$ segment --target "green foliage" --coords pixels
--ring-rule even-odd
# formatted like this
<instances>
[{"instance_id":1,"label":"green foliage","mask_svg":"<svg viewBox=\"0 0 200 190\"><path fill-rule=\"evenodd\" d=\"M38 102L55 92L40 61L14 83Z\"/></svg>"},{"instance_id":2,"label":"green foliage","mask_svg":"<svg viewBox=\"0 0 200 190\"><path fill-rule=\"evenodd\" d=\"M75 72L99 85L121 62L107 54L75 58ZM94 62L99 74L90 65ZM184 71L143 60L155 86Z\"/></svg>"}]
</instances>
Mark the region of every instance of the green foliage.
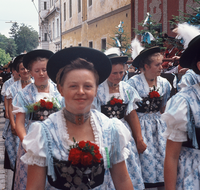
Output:
<instances>
[{"instance_id":1,"label":"green foliage","mask_svg":"<svg viewBox=\"0 0 200 190\"><path fill-rule=\"evenodd\" d=\"M125 31L123 26L122 25L121 30L118 29L113 32L115 37L111 37L111 38L113 41L114 42L108 45L111 45L113 47L118 47L120 50L123 56L124 55L128 55L126 56L131 57L131 53L128 51L130 48L131 47L130 42L130 38L128 37L128 33L124 32ZM116 40L118 40L121 46L121 47L117 44ZM122 23L123 25L123 22Z\"/></svg>"},{"instance_id":2,"label":"green foliage","mask_svg":"<svg viewBox=\"0 0 200 190\"><path fill-rule=\"evenodd\" d=\"M39 45L38 38L38 32L36 31L31 27L24 24L21 24L20 28L17 23L14 23L11 28L10 30L11 32L9 33L14 40L17 46L17 54L19 54L25 51L29 52L30 51L34 49Z\"/></svg>"},{"instance_id":3,"label":"green foliage","mask_svg":"<svg viewBox=\"0 0 200 190\"><path fill-rule=\"evenodd\" d=\"M140 36L141 36L141 38L148 32L150 32L153 36L155 39L156 40L152 40L150 44L147 40L145 40L141 42L142 44L145 48L149 48L155 46L160 46L162 50L163 48L164 50L163 43L163 37L162 39L163 34L162 29L162 25L161 23L157 23L151 19L151 16L149 16L148 23L144 25L142 24L144 24L144 20L138 25L143 26L143 29L142 30L134 29L133 28L135 35Z\"/></svg>"},{"instance_id":4,"label":"green foliage","mask_svg":"<svg viewBox=\"0 0 200 190\"><path fill-rule=\"evenodd\" d=\"M5 51L6 50L4 50L0 48L0 65L2 65L2 66L6 64L10 61L12 60L8 52L7 55Z\"/></svg>"},{"instance_id":5,"label":"green foliage","mask_svg":"<svg viewBox=\"0 0 200 190\"><path fill-rule=\"evenodd\" d=\"M5 50L5 52L10 54L11 57L15 57L17 55L16 52L17 47L14 40L12 38L8 38L5 36L0 34L0 48L4 50Z\"/></svg>"}]
</instances>

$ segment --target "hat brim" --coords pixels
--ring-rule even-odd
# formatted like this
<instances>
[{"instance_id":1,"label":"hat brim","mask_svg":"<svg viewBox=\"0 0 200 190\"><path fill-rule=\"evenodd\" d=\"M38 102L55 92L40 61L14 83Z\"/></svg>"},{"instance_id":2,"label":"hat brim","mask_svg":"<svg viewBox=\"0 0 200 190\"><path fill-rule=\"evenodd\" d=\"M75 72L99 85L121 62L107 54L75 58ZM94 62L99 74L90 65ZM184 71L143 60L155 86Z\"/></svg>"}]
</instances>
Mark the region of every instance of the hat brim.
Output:
<instances>
[{"instance_id":1,"label":"hat brim","mask_svg":"<svg viewBox=\"0 0 200 190\"><path fill-rule=\"evenodd\" d=\"M128 59L128 57L126 56L116 56L118 57L114 57L110 58L112 64L122 63L126 63Z\"/></svg>"},{"instance_id":2,"label":"hat brim","mask_svg":"<svg viewBox=\"0 0 200 190\"><path fill-rule=\"evenodd\" d=\"M99 76L99 84L106 80L110 74L111 72L112 67L110 59L103 53L98 50L86 47L71 47L59 51L52 56L49 60L47 64L47 72L49 77L52 81L56 83L56 76L60 69L69 64L71 64L72 61L77 59L78 58L82 58L94 64L94 68L95 68Z\"/></svg>"},{"instance_id":3,"label":"hat brim","mask_svg":"<svg viewBox=\"0 0 200 190\"><path fill-rule=\"evenodd\" d=\"M23 58L25 54L21 54L17 56L14 60L12 64L12 66L14 69L15 71L17 69L17 65L19 61L19 60Z\"/></svg>"},{"instance_id":4,"label":"hat brim","mask_svg":"<svg viewBox=\"0 0 200 190\"><path fill-rule=\"evenodd\" d=\"M188 46L183 53L179 61L180 66L184 68L191 68L191 65L193 60L196 56L196 55L200 53L200 49L199 51L200 45L200 35L197 36L193 39L192 40L189 44Z\"/></svg>"},{"instance_id":5,"label":"hat brim","mask_svg":"<svg viewBox=\"0 0 200 190\"><path fill-rule=\"evenodd\" d=\"M29 52L26 54L25 55L23 59L23 64L26 69L28 69L29 63L33 60L38 57L45 58L49 59L54 53L52 51L43 49L37 49L39 50L34 50Z\"/></svg>"},{"instance_id":6,"label":"hat brim","mask_svg":"<svg viewBox=\"0 0 200 190\"><path fill-rule=\"evenodd\" d=\"M132 64L134 67L140 68L141 66L141 61L143 60L150 55L154 54L155 53L159 53L160 51L160 47L156 46L154 47L152 47L148 49L145 49L141 52L140 53L133 61Z\"/></svg>"}]
</instances>

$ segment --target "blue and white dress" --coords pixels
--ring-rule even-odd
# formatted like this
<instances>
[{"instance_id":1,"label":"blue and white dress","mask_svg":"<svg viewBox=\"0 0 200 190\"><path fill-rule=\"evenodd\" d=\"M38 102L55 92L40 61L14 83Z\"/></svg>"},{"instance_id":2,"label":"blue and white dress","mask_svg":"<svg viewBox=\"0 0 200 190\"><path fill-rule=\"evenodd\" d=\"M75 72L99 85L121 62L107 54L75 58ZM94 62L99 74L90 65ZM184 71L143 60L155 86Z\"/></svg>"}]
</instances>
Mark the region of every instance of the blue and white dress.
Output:
<instances>
[{"instance_id":1,"label":"blue and white dress","mask_svg":"<svg viewBox=\"0 0 200 190\"><path fill-rule=\"evenodd\" d=\"M47 99L51 100L52 98L56 99L59 106L61 109L64 105L64 100L61 96L56 87L50 81L49 83L50 87L49 89L49 93L39 93L34 83L32 83L28 85L20 91L18 93L13 100L12 105L13 103L13 112L14 114L19 113L25 113L25 123L26 133L28 130L29 125L34 121L29 120L30 116L30 115L26 106L30 105L28 104L33 104L41 99L47 98ZM26 165L22 162L21 162L20 158L25 152L24 147L23 149L22 145L20 141L17 156L16 170L14 188L17 189L24 190L26 189L27 173L27 165Z\"/></svg>"},{"instance_id":2,"label":"blue and white dress","mask_svg":"<svg viewBox=\"0 0 200 190\"><path fill-rule=\"evenodd\" d=\"M9 86L13 84L14 82L14 78L12 74L11 77L11 78L4 83L1 90L1 95L5 97L6 96L6 92ZM5 121L4 131L3 132L2 136L5 140L7 134L7 130L9 125L9 119L6 118Z\"/></svg>"},{"instance_id":3,"label":"blue and white dress","mask_svg":"<svg viewBox=\"0 0 200 190\"><path fill-rule=\"evenodd\" d=\"M185 74L181 77L181 79L178 84L178 87L177 88L179 92L182 88L196 84L200 82L200 75L196 74L192 69L188 69L190 70L187 70Z\"/></svg>"},{"instance_id":4,"label":"blue and white dress","mask_svg":"<svg viewBox=\"0 0 200 190\"><path fill-rule=\"evenodd\" d=\"M200 189L200 145L199 141L200 133L199 134L200 128L200 88L199 83L191 86L186 87L174 96L167 102L166 111L162 115L162 119L166 122L167 126L167 130L165 131L164 136L168 139L175 142L183 142L179 158L176 187L177 190L195 190Z\"/></svg>"},{"instance_id":5,"label":"blue and white dress","mask_svg":"<svg viewBox=\"0 0 200 190\"><path fill-rule=\"evenodd\" d=\"M69 136L65 118L64 117L63 110L62 110L50 115L49 118L42 122L35 122L31 125L28 133L23 141L23 146L27 152L21 159L25 164L31 165L35 164L42 167L47 167L47 174L56 180L55 172L52 160L55 158L59 160L63 160L67 161L69 153L70 145L73 145L73 143L69 138ZM102 190L106 189L113 190L115 189L110 182L110 176L109 167L114 165L123 161L128 157L129 153L127 147L130 143L131 135L129 131L124 127L122 122L116 118L110 119L103 114L95 110L91 110L90 122L93 132L95 139L94 143L99 146L100 152L103 157L104 166L105 170L104 180L103 184L93 189Z\"/></svg>"},{"instance_id":6,"label":"blue and white dress","mask_svg":"<svg viewBox=\"0 0 200 190\"><path fill-rule=\"evenodd\" d=\"M158 92L162 98L161 102L158 101L158 105L153 103L153 108L147 106L151 105L149 101L145 99L148 97L150 90L149 86L143 73L132 77L128 80L128 84L129 84L136 89L140 96L144 100L137 106L144 105L143 111L138 110L140 107L136 110L140 121L141 129L144 142L147 144L147 148L140 156L142 172L144 183L152 183L154 184L164 182L164 177L163 172L165 153L166 140L163 136L163 132L164 132L166 128L166 124L161 118L161 114L158 108L165 106L167 101L170 96L171 85L166 79L159 76L157 78L157 86Z\"/></svg>"},{"instance_id":7,"label":"blue and white dress","mask_svg":"<svg viewBox=\"0 0 200 190\"><path fill-rule=\"evenodd\" d=\"M113 110L106 113L104 111L103 113L109 117L116 117L120 119L124 123L128 130L132 133L132 131L128 123L125 121L124 116L130 114L131 111L136 109L138 108L136 104L136 102L142 101L139 95L135 89L125 82L121 81L119 84L119 93L117 93L109 94L109 87L106 79L103 83L98 86L97 95L95 99L94 100L93 105L97 110L102 112L103 107L106 107L109 111L110 107L111 106L106 106L108 101L110 101L111 97L114 97L123 100L123 104L113 107ZM144 185L142 177L139 156L135 142L133 138L133 136L130 140L131 146L128 147L130 152L130 154L126 161L127 168L132 181L133 185L136 190L144 189ZM119 114L123 115L119 117ZM120 113L122 110L123 114ZM115 112L116 114L111 114ZM118 115L117 113L118 111L119 113Z\"/></svg>"},{"instance_id":8,"label":"blue and white dress","mask_svg":"<svg viewBox=\"0 0 200 190\"><path fill-rule=\"evenodd\" d=\"M19 144L19 140L18 136L12 134L11 125L7 130L7 135L5 141L5 147L7 151L9 159L10 159L10 164L12 169L14 170L15 166ZM21 80L19 80L13 83L13 84L9 86L6 92L6 99L11 99L13 100L17 93L21 90L22 90ZM14 118L15 120L15 117Z\"/></svg>"}]
</instances>

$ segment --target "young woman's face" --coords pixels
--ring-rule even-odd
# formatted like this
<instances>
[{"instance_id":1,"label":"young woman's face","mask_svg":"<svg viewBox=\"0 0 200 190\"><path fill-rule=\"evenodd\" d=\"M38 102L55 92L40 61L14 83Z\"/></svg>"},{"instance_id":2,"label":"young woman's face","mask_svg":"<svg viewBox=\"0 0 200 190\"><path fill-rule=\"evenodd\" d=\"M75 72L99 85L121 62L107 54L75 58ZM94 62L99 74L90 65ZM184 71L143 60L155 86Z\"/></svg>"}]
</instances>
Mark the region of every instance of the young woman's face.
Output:
<instances>
[{"instance_id":1,"label":"young woman's face","mask_svg":"<svg viewBox=\"0 0 200 190\"><path fill-rule=\"evenodd\" d=\"M43 60L41 61L37 61L33 62L32 67L30 72L32 77L34 78L36 86L37 85L43 85L47 84L49 78L47 74L46 68L47 64L47 60Z\"/></svg>"},{"instance_id":2,"label":"young woman's face","mask_svg":"<svg viewBox=\"0 0 200 190\"><path fill-rule=\"evenodd\" d=\"M108 81L114 84L118 84L122 79L124 75L124 65L122 64L118 64L116 65L112 65L112 70L110 76L108 77Z\"/></svg>"},{"instance_id":3,"label":"young woman's face","mask_svg":"<svg viewBox=\"0 0 200 190\"><path fill-rule=\"evenodd\" d=\"M163 68L162 67L162 61L163 57L162 56L158 56L160 57L155 58L151 64L149 65L151 66L147 65L146 64L145 71L146 72L147 72L151 74L153 78L154 77L160 76L161 72Z\"/></svg>"},{"instance_id":4,"label":"young woman's face","mask_svg":"<svg viewBox=\"0 0 200 190\"><path fill-rule=\"evenodd\" d=\"M30 78L30 74L28 70L23 66L23 63L20 63L19 66L19 74L21 78L21 80L28 80Z\"/></svg>"},{"instance_id":5,"label":"young woman's face","mask_svg":"<svg viewBox=\"0 0 200 190\"><path fill-rule=\"evenodd\" d=\"M65 101L66 109L72 113L77 114L82 114L88 112L89 112L92 103L94 98L96 95L97 91L96 80L93 72L90 71L86 69L77 69L71 71L66 75L64 83L62 87L60 85L59 89L62 96L64 97Z\"/></svg>"},{"instance_id":6,"label":"young woman's face","mask_svg":"<svg viewBox=\"0 0 200 190\"><path fill-rule=\"evenodd\" d=\"M12 72L14 79L19 79L20 78L19 74L16 70L12 70Z\"/></svg>"}]
</instances>

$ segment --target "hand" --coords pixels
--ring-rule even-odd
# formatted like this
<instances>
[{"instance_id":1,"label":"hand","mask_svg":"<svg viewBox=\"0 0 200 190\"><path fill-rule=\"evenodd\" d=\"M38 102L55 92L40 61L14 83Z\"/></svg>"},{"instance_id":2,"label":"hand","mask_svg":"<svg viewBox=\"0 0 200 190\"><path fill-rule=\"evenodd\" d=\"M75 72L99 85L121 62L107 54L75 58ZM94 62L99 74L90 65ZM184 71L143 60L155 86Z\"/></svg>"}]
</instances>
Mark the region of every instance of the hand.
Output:
<instances>
[{"instance_id":1,"label":"hand","mask_svg":"<svg viewBox=\"0 0 200 190\"><path fill-rule=\"evenodd\" d=\"M147 147L148 146L144 143L143 139L136 141L136 146L139 154L143 153L146 149Z\"/></svg>"},{"instance_id":2,"label":"hand","mask_svg":"<svg viewBox=\"0 0 200 190\"><path fill-rule=\"evenodd\" d=\"M9 115L6 111L5 114L5 118L9 119Z\"/></svg>"}]
</instances>

